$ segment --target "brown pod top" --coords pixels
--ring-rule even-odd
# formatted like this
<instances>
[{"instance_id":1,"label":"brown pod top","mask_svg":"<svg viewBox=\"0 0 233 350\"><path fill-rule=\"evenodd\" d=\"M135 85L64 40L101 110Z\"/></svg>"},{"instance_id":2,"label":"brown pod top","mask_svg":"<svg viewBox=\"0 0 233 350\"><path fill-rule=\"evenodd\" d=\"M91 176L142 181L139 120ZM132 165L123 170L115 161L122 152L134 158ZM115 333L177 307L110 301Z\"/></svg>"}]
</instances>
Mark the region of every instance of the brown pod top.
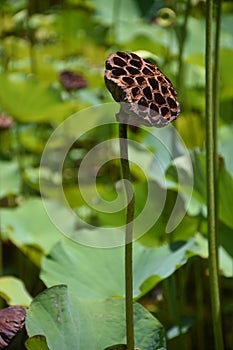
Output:
<instances>
[{"instance_id":1,"label":"brown pod top","mask_svg":"<svg viewBox=\"0 0 233 350\"><path fill-rule=\"evenodd\" d=\"M0 130L5 130L10 128L11 126L12 128L13 122L12 118L8 116L3 113L0 113Z\"/></svg>"},{"instance_id":2,"label":"brown pod top","mask_svg":"<svg viewBox=\"0 0 233 350\"><path fill-rule=\"evenodd\" d=\"M6 308L0 310L0 349L4 349L16 335L23 327L25 322L26 313L25 309L21 306L16 305L14 306L10 306Z\"/></svg>"},{"instance_id":3,"label":"brown pod top","mask_svg":"<svg viewBox=\"0 0 233 350\"><path fill-rule=\"evenodd\" d=\"M124 113L127 113L130 117L134 117L139 123L148 126L152 126L161 127L166 125L177 118L180 113L180 106L176 98L177 94L172 84L169 80L158 68L155 64L143 59L134 53L122 52L117 52L110 55L106 61L105 80L106 85L116 102L125 102L128 106L127 108L123 108Z\"/></svg>"},{"instance_id":4,"label":"brown pod top","mask_svg":"<svg viewBox=\"0 0 233 350\"><path fill-rule=\"evenodd\" d=\"M76 72L65 70L67 71L62 71L59 76L61 84L63 85L66 90L75 90L84 88L88 85L86 80L79 74L75 73Z\"/></svg>"}]
</instances>

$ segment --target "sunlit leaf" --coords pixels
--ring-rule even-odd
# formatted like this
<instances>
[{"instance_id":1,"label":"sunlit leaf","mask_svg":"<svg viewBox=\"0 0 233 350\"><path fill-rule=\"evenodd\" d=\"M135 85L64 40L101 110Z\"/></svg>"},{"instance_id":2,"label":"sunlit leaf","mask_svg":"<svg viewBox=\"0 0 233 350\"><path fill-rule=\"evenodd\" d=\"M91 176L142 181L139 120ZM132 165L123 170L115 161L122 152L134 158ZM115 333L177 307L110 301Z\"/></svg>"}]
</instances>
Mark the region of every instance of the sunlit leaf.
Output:
<instances>
[{"instance_id":1,"label":"sunlit leaf","mask_svg":"<svg viewBox=\"0 0 233 350\"><path fill-rule=\"evenodd\" d=\"M27 291L22 281L14 277L10 276L5 276L0 278L0 294L3 299L5 299L8 305L21 305L28 306L30 303L32 299L28 292Z\"/></svg>"}]
</instances>

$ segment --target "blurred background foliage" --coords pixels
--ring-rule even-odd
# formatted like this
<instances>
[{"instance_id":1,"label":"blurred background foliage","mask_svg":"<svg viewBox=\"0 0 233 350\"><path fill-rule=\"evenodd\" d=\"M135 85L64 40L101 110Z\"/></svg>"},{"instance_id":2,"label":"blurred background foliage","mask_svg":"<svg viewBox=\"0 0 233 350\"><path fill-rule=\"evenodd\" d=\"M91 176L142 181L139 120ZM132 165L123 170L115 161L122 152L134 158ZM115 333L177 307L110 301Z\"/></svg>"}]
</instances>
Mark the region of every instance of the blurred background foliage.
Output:
<instances>
[{"instance_id":1,"label":"blurred background foliage","mask_svg":"<svg viewBox=\"0 0 233 350\"><path fill-rule=\"evenodd\" d=\"M170 235L165 234L165 229L177 196L178 187L174 161L144 130L130 129L130 138L147 146L158 156L164 166L162 175L166 177L167 196L163 212L155 224L135 245L135 298L140 303L161 322L165 329L168 349L213 349L213 336L211 319L207 256L205 179L205 1L193 0L166 1L152 0L1 0L0 5L0 174L1 235L0 288L2 307L6 304L18 304L29 306L31 300L41 303L42 298L49 301L49 294L37 294L46 288L61 284L67 284L70 293L86 299L85 309L80 313L81 301L74 298L74 309L85 321L89 310L102 310L108 298L124 296L121 260L121 250L113 250L109 257L105 250L85 252L85 248L66 239L50 221L42 205L39 188L39 169L42 152L49 137L55 128L72 113L113 100L104 85L104 62L110 53L116 51L133 51L157 64L175 85L181 105L181 115L174 124L190 153L194 176L193 195L184 219ZM233 135L233 65L233 5L231 1L223 1L220 46L220 86L219 145L219 245L224 338L226 349L232 349L233 339L233 305L232 301L233 285L233 168L232 163ZM124 210L111 216L95 211L84 202L76 183L76 171L84 156L94 145L117 135L116 128L102 127L88 133L74 144L65 161L63 172L63 183L67 200L83 220L99 227L111 225L118 226L124 222ZM105 164L98 175L97 188L102 197L110 201L116 197L115 184L120 178L119 162L114 160ZM46 194L49 205L57 211L67 228L84 235L88 233L85 225L72 221L51 187ZM136 214L140 211L147 198L146 176L132 164L132 172L136 195ZM31 305L26 331L30 336L40 333L44 319L46 329L46 315ZM160 189L162 184L153 167L153 159L149 160L147 179ZM66 85L66 75L60 74L68 71L78 74L78 85L74 89ZM56 183L56 174L52 174L50 169L43 169L41 176L48 178L51 184ZM12 349L24 349L23 341L27 335L22 335L11 345ZM177 151L175 158L185 170L185 161L182 157L182 151ZM106 330L105 340L97 344L101 347L111 345ZM54 332L47 339L50 349L57 349L53 342ZM104 332L105 327L95 330L90 339L95 342L96 334ZM35 330L32 325L35 319L41 319L41 324ZM67 302L65 291L63 287L57 292ZM79 349L90 348L83 339ZM135 149L136 157L147 157L140 151ZM183 196L184 208L187 204L184 188ZM123 306L114 303L117 311L121 310ZM164 130L165 139L173 136ZM78 339L86 338L82 332L77 335ZM144 317L143 312L137 309L136 314ZM121 318L117 314L116 323L121 324ZM77 330L71 327L71 338ZM143 334L143 329L138 327L137 332ZM87 185L87 191L92 192L92 187Z\"/></svg>"}]
</instances>

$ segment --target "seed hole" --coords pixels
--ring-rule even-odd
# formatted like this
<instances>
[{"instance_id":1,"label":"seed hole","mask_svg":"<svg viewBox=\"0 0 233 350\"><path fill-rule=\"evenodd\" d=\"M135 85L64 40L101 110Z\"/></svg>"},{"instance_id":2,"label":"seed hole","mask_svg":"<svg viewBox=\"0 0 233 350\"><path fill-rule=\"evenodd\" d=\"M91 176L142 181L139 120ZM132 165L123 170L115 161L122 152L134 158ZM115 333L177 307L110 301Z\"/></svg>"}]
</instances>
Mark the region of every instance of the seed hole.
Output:
<instances>
[{"instance_id":1,"label":"seed hole","mask_svg":"<svg viewBox=\"0 0 233 350\"><path fill-rule=\"evenodd\" d=\"M158 106L154 103L151 103L150 106L151 110L155 111L158 115L159 114L159 110Z\"/></svg>"},{"instance_id":2,"label":"seed hole","mask_svg":"<svg viewBox=\"0 0 233 350\"><path fill-rule=\"evenodd\" d=\"M167 100L168 103L171 108L176 108L177 106L176 102L174 101L175 100L170 97L168 97Z\"/></svg>"},{"instance_id":3,"label":"seed hole","mask_svg":"<svg viewBox=\"0 0 233 350\"><path fill-rule=\"evenodd\" d=\"M139 74L140 73L139 70L133 67L126 67L127 70L130 74L135 75Z\"/></svg>"},{"instance_id":4,"label":"seed hole","mask_svg":"<svg viewBox=\"0 0 233 350\"><path fill-rule=\"evenodd\" d=\"M154 120L158 120L160 116L159 110L156 104L155 103L151 103L150 105L149 114Z\"/></svg>"},{"instance_id":5,"label":"seed hole","mask_svg":"<svg viewBox=\"0 0 233 350\"><path fill-rule=\"evenodd\" d=\"M120 68L116 68L112 70L112 74L116 76L126 75L127 74L124 69Z\"/></svg>"},{"instance_id":6,"label":"seed hole","mask_svg":"<svg viewBox=\"0 0 233 350\"><path fill-rule=\"evenodd\" d=\"M164 118L169 112L169 109L166 107L162 107L161 109L161 113Z\"/></svg>"},{"instance_id":7,"label":"seed hole","mask_svg":"<svg viewBox=\"0 0 233 350\"><path fill-rule=\"evenodd\" d=\"M159 85L156 79L150 78L148 78L149 84L151 85L152 89L157 90L159 89Z\"/></svg>"},{"instance_id":8,"label":"seed hole","mask_svg":"<svg viewBox=\"0 0 233 350\"><path fill-rule=\"evenodd\" d=\"M125 61L118 57L114 57L113 60L116 65L122 67L126 65L127 63Z\"/></svg>"},{"instance_id":9,"label":"seed hole","mask_svg":"<svg viewBox=\"0 0 233 350\"><path fill-rule=\"evenodd\" d=\"M138 68L141 68L142 65L141 61L132 59L131 58L130 63L131 65Z\"/></svg>"},{"instance_id":10,"label":"seed hole","mask_svg":"<svg viewBox=\"0 0 233 350\"><path fill-rule=\"evenodd\" d=\"M116 52L116 54L122 58L129 59L130 57L127 53L123 52Z\"/></svg>"},{"instance_id":11,"label":"seed hole","mask_svg":"<svg viewBox=\"0 0 233 350\"><path fill-rule=\"evenodd\" d=\"M147 99L151 100L152 98L152 94L149 86L147 86L147 87L143 89L143 91L144 95L148 98Z\"/></svg>"},{"instance_id":12,"label":"seed hole","mask_svg":"<svg viewBox=\"0 0 233 350\"><path fill-rule=\"evenodd\" d=\"M141 85L147 81L142 77L140 76L135 78L137 79L136 80L139 85Z\"/></svg>"},{"instance_id":13,"label":"seed hole","mask_svg":"<svg viewBox=\"0 0 233 350\"><path fill-rule=\"evenodd\" d=\"M168 91L167 87L163 86L161 88L163 94L167 94L168 92Z\"/></svg>"},{"instance_id":14,"label":"seed hole","mask_svg":"<svg viewBox=\"0 0 233 350\"><path fill-rule=\"evenodd\" d=\"M153 76L154 74L152 71L145 67L144 67L142 71L144 73L142 74L149 75Z\"/></svg>"},{"instance_id":15,"label":"seed hole","mask_svg":"<svg viewBox=\"0 0 233 350\"><path fill-rule=\"evenodd\" d=\"M154 95L154 99L157 104L161 105L165 104L166 101L165 100L161 94L159 93L155 93Z\"/></svg>"},{"instance_id":16,"label":"seed hole","mask_svg":"<svg viewBox=\"0 0 233 350\"><path fill-rule=\"evenodd\" d=\"M134 82L133 78L129 77L123 77L122 80L129 85L133 85L134 83Z\"/></svg>"},{"instance_id":17,"label":"seed hole","mask_svg":"<svg viewBox=\"0 0 233 350\"><path fill-rule=\"evenodd\" d=\"M133 87L135 88L132 88L132 94L135 98L137 96L140 91L141 90L137 87Z\"/></svg>"},{"instance_id":18,"label":"seed hole","mask_svg":"<svg viewBox=\"0 0 233 350\"><path fill-rule=\"evenodd\" d=\"M138 102L138 104L147 108L148 107L148 103L146 99L143 97L142 96Z\"/></svg>"}]
</instances>

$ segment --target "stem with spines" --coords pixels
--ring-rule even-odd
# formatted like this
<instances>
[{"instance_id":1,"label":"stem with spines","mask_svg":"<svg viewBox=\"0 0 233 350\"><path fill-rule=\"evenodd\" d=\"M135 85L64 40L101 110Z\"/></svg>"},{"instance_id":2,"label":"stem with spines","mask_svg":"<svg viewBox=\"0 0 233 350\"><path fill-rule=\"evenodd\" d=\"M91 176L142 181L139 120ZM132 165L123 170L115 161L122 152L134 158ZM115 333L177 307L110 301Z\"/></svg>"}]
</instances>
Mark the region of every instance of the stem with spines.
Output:
<instances>
[{"instance_id":1,"label":"stem with spines","mask_svg":"<svg viewBox=\"0 0 233 350\"><path fill-rule=\"evenodd\" d=\"M133 308L133 241L133 230L134 208L134 193L133 193L130 181L130 172L128 156L127 124L121 122L119 126L120 156L122 177L125 181L124 182L127 204L126 222L125 229L125 283L126 317L126 334L127 350L134 350L134 331Z\"/></svg>"},{"instance_id":2,"label":"stem with spines","mask_svg":"<svg viewBox=\"0 0 233 350\"><path fill-rule=\"evenodd\" d=\"M213 117L213 62L212 55L213 51L212 36L213 8L213 0L207 0L206 7L206 159L207 181L207 200L208 222L208 237L209 259L209 269L210 289L212 312L213 325L215 344L216 350L224 350L222 331L221 320L220 294L219 291L218 264L218 256L217 233L216 226L217 228L216 212L217 214L216 205L216 160L216 151L217 153L214 137L216 137L216 124Z\"/></svg>"}]
</instances>

